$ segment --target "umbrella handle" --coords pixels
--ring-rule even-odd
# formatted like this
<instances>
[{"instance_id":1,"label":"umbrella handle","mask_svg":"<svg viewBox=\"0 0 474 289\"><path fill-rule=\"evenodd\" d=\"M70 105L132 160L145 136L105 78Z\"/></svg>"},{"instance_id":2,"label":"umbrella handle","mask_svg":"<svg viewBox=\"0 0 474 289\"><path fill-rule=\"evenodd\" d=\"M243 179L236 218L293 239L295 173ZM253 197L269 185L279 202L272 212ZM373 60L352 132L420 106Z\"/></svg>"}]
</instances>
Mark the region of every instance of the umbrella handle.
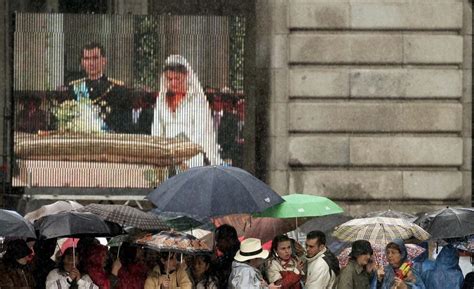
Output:
<instances>
[{"instance_id":1,"label":"umbrella handle","mask_svg":"<svg viewBox=\"0 0 474 289\"><path fill-rule=\"evenodd\" d=\"M75 252L74 240L73 238L73 247L72 245L73 253L73 268L76 268Z\"/></svg>"}]
</instances>

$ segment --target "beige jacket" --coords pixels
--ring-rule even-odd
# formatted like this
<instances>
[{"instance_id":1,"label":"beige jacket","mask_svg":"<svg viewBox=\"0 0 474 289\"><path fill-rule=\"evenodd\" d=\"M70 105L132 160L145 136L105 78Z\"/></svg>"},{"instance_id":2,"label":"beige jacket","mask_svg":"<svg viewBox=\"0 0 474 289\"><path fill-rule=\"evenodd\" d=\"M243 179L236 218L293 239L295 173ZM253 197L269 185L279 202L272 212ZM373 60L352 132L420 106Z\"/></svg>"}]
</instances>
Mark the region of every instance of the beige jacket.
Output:
<instances>
[{"instance_id":1,"label":"beige jacket","mask_svg":"<svg viewBox=\"0 0 474 289\"><path fill-rule=\"evenodd\" d=\"M169 275L170 281L170 285L169 289L192 289L192 283L184 267L182 266L175 271ZM160 289L164 279L166 278L166 274L161 274L159 266L155 266L152 272L150 273L145 282L144 289Z\"/></svg>"}]
</instances>

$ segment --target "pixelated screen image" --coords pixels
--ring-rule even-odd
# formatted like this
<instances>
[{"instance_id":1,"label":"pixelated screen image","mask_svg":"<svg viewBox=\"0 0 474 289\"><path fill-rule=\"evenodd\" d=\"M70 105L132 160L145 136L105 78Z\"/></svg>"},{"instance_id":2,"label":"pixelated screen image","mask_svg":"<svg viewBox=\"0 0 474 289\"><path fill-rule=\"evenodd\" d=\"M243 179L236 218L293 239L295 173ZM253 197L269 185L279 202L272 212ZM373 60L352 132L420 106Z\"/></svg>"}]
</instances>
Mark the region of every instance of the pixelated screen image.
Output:
<instances>
[{"instance_id":1,"label":"pixelated screen image","mask_svg":"<svg viewBox=\"0 0 474 289\"><path fill-rule=\"evenodd\" d=\"M67 187L150 188L158 186L162 181L191 167L207 165L229 165L241 167L245 144L243 136L245 103L244 86L244 58L245 18L238 16L158 16L70 14L40 14L19 13L15 14L13 82L14 112L14 130L13 187Z\"/></svg>"}]
</instances>

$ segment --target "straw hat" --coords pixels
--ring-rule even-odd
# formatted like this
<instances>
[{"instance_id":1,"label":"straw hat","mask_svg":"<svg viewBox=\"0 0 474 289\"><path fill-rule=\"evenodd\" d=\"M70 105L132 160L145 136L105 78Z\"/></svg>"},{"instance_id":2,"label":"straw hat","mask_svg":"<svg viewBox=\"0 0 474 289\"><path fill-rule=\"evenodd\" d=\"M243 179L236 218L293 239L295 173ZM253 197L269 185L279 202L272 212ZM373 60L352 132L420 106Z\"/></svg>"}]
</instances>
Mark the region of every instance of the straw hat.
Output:
<instances>
[{"instance_id":1,"label":"straw hat","mask_svg":"<svg viewBox=\"0 0 474 289\"><path fill-rule=\"evenodd\" d=\"M262 259L266 259L269 255L269 251L262 248L261 241L260 239L252 238L248 238L241 242L240 249L236 254L234 258L236 261L243 262L253 259L262 258Z\"/></svg>"}]
</instances>

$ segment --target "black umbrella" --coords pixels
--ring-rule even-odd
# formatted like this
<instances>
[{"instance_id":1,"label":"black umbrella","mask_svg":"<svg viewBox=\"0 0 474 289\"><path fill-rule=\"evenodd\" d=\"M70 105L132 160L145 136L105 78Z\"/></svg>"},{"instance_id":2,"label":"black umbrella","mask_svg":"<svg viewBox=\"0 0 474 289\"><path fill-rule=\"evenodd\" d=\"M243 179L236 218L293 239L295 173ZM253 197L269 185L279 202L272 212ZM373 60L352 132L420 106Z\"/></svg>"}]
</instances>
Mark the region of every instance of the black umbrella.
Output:
<instances>
[{"instance_id":1,"label":"black umbrella","mask_svg":"<svg viewBox=\"0 0 474 289\"><path fill-rule=\"evenodd\" d=\"M334 214L330 215L312 218L299 227L299 230L306 234L314 230L318 230L324 232L328 235L333 231L335 227L341 224L353 219L352 217L340 214Z\"/></svg>"},{"instance_id":2,"label":"black umbrella","mask_svg":"<svg viewBox=\"0 0 474 289\"><path fill-rule=\"evenodd\" d=\"M160 211L167 212L175 212L194 217L212 217L232 214L249 213L257 213L284 201L280 196L267 185L246 171L235 167L213 166L192 168L169 179L164 182L156 189L150 193L147 197Z\"/></svg>"},{"instance_id":3,"label":"black umbrella","mask_svg":"<svg viewBox=\"0 0 474 289\"><path fill-rule=\"evenodd\" d=\"M474 234L474 209L470 208L452 208L448 207L437 211L425 213L414 222L430 233L433 239L462 238Z\"/></svg>"},{"instance_id":4,"label":"black umbrella","mask_svg":"<svg viewBox=\"0 0 474 289\"><path fill-rule=\"evenodd\" d=\"M381 211L371 212L366 214L365 217L380 217L397 218L404 219L412 221L416 219L416 216L412 214L404 212L392 210L390 209L386 211Z\"/></svg>"},{"instance_id":5,"label":"black umbrella","mask_svg":"<svg viewBox=\"0 0 474 289\"><path fill-rule=\"evenodd\" d=\"M59 237L78 237L90 235L91 236L109 236L117 234L121 232L120 227L116 224L108 222L96 215L88 212L64 212L43 217L35 222L35 226L38 231L41 238L47 239Z\"/></svg>"},{"instance_id":6,"label":"black umbrella","mask_svg":"<svg viewBox=\"0 0 474 289\"><path fill-rule=\"evenodd\" d=\"M0 237L7 237L30 238L36 238L35 230L32 224L19 214L17 212L9 210L0 209Z\"/></svg>"},{"instance_id":7,"label":"black umbrella","mask_svg":"<svg viewBox=\"0 0 474 289\"><path fill-rule=\"evenodd\" d=\"M151 209L150 213L155 214L162 218L169 227L177 231L184 231L190 229L197 228L205 225L206 224L211 224L211 220L208 218L201 218L197 219L181 214L183 213L167 212L162 212L156 208L152 210Z\"/></svg>"},{"instance_id":8,"label":"black umbrella","mask_svg":"<svg viewBox=\"0 0 474 289\"><path fill-rule=\"evenodd\" d=\"M90 204L78 210L79 211L90 212L99 216L108 221L116 223L123 226L129 226L144 230L169 230L169 226L158 216L151 213L147 213L135 208L125 205L96 204Z\"/></svg>"}]
</instances>

